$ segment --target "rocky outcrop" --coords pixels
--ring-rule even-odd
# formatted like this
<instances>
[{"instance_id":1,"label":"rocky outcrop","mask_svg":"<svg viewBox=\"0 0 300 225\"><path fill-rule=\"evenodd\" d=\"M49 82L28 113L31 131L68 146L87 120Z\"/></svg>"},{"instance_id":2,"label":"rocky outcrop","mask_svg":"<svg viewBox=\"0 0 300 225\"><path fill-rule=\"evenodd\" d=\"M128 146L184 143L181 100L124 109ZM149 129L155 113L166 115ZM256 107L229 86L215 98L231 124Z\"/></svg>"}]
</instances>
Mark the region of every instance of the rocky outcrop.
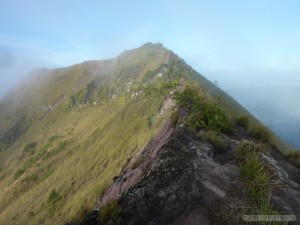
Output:
<instances>
[{"instance_id":1,"label":"rocky outcrop","mask_svg":"<svg viewBox=\"0 0 300 225\"><path fill-rule=\"evenodd\" d=\"M168 120L164 125L160 131L153 137L142 151L137 153L129 162L126 168L122 172L119 177L115 177L112 185L108 189L103 196L98 202L98 207L100 207L109 200L118 198L131 187L137 184L137 183L142 177L150 168L155 166L155 160L159 150L164 146L169 139L174 129L174 128Z\"/></svg>"},{"instance_id":2,"label":"rocky outcrop","mask_svg":"<svg viewBox=\"0 0 300 225\"><path fill-rule=\"evenodd\" d=\"M207 142L184 127L179 126L174 130L170 123L166 123L159 133L150 141L143 151L135 156L121 174L108 189L98 203L98 208L111 199L117 199L122 210L120 223L131 225L149 224L154 225L170 224L183 225L210 225L243 224L242 217L245 207L249 206L249 200L246 189L240 176L238 164L235 155L235 147L239 144L241 136L224 136L228 145L227 151L220 152ZM271 199L272 204L284 214L295 215L300 219L300 205L299 192L300 174L298 169L289 164L284 156L275 149L268 153L261 153L261 157L274 175L274 180L282 184L272 192ZM97 224L95 219L98 209L81 224ZM134 164L142 158L138 165Z\"/></svg>"},{"instance_id":3,"label":"rocky outcrop","mask_svg":"<svg viewBox=\"0 0 300 225\"><path fill-rule=\"evenodd\" d=\"M230 225L235 217L239 208L246 204L247 197L245 189L239 175L239 171L233 160L223 164L214 161L214 148L208 143L199 139L184 128L175 130L170 141L160 150L155 162L155 166L148 171L138 183L127 191L123 193L119 200L122 209L122 221L126 224L214 224L226 224L226 219ZM230 155L234 153L232 148L226 154Z\"/></svg>"}]
</instances>

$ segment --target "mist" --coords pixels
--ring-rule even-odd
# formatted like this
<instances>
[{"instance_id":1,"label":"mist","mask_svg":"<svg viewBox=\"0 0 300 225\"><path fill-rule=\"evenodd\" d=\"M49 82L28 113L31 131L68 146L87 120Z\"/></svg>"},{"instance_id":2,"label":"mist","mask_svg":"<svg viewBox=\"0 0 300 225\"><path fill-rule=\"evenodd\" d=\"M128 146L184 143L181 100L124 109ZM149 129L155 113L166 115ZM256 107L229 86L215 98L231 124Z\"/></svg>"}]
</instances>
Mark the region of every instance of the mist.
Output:
<instances>
[{"instance_id":1,"label":"mist","mask_svg":"<svg viewBox=\"0 0 300 225\"><path fill-rule=\"evenodd\" d=\"M216 83L218 83L220 88L221 88L234 98L244 107L279 136L290 144L297 148L300 148L300 104L298 104L300 97L300 72L278 71L256 71L224 72L217 71L219 72L207 72L209 78Z\"/></svg>"}]
</instances>

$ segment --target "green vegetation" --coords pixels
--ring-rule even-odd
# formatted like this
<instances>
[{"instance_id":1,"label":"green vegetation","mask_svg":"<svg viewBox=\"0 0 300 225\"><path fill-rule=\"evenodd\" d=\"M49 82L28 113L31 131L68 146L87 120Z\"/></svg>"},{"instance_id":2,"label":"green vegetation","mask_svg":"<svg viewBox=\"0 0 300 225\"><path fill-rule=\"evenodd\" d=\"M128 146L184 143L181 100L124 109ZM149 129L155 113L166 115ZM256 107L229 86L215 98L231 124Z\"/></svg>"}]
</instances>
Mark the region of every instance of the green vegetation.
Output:
<instances>
[{"instance_id":1,"label":"green vegetation","mask_svg":"<svg viewBox=\"0 0 300 225\"><path fill-rule=\"evenodd\" d=\"M249 196L255 200L257 202L268 197L269 194L272 188L272 185L270 185L272 176L269 170L263 163L260 158L258 154L248 154L248 156L245 160L243 164L240 165L240 174L243 179L246 186L248 190Z\"/></svg>"},{"instance_id":2,"label":"green vegetation","mask_svg":"<svg viewBox=\"0 0 300 225\"><path fill-rule=\"evenodd\" d=\"M27 154L33 154L35 149L37 145L37 143L36 142L32 142L28 144L24 147L23 152Z\"/></svg>"},{"instance_id":3,"label":"green vegetation","mask_svg":"<svg viewBox=\"0 0 300 225\"><path fill-rule=\"evenodd\" d=\"M189 127L196 130L205 129L208 133L207 140L211 142L215 148L224 149L220 132L232 132L233 126L228 114L235 118L241 115L247 115L247 112L228 96L190 68L174 54L158 46L147 46L142 48L129 51L112 60L86 62L62 69L42 70L37 74L30 76L15 90L1 100L0 115L1 128L0 133L0 224L66 224L80 220L86 211L93 208L97 200L111 183L113 177L117 176L135 154L140 151L161 127L171 113L167 112L161 117L156 116L166 97L174 96L181 107L187 109L189 113L187 120ZM176 91L187 82L194 82L190 77L194 77L205 94L198 88L188 85L182 92ZM178 121L178 112L174 111L171 118L173 125ZM138 166L144 159L138 158L134 166Z\"/></svg>"},{"instance_id":4,"label":"green vegetation","mask_svg":"<svg viewBox=\"0 0 300 225\"><path fill-rule=\"evenodd\" d=\"M293 151L289 152L288 156L287 154L288 159L292 162L292 164L299 168L300 168L300 152L299 150L297 151Z\"/></svg>"},{"instance_id":5,"label":"green vegetation","mask_svg":"<svg viewBox=\"0 0 300 225\"><path fill-rule=\"evenodd\" d=\"M53 189L50 193L47 200L47 210L50 215L53 215L57 208L60 200L62 199L62 197L59 192L54 189Z\"/></svg>"},{"instance_id":6,"label":"green vegetation","mask_svg":"<svg viewBox=\"0 0 300 225\"><path fill-rule=\"evenodd\" d=\"M101 225L120 225L120 221L121 208L118 203L117 200L112 200L108 202L103 206L101 207L99 212L98 215L98 220Z\"/></svg>"},{"instance_id":7,"label":"green vegetation","mask_svg":"<svg viewBox=\"0 0 300 225\"><path fill-rule=\"evenodd\" d=\"M256 125L251 128L251 134L258 139L263 142L272 143L273 141L272 135L269 129L262 125Z\"/></svg>"},{"instance_id":8,"label":"green vegetation","mask_svg":"<svg viewBox=\"0 0 300 225\"><path fill-rule=\"evenodd\" d=\"M171 123L174 127L176 125L179 119L179 115L177 110L175 110L171 113L170 118Z\"/></svg>"},{"instance_id":9,"label":"green vegetation","mask_svg":"<svg viewBox=\"0 0 300 225\"><path fill-rule=\"evenodd\" d=\"M279 211L275 209L270 203L269 198L272 190L277 186L276 182L272 178L272 173L268 167L264 163L260 157L260 152L265 152L267 151L264 145L257 145L249 141L244 140L237 146L236 153L237 159L239 160L240 166L240 174L247 189L248 190L248 194L251 200L249 203L250 206L245 213L257 215L279 215ZM261 224L270 224L264 222Z\"/></svg>"},{"instance_id":10,"label":"green vegetation","mask_svg":"<svg viewBox=\"0 0 300 225\"><path fill-rule=\"evenodd\" d=\"M60 109L54 110L43 119L35 121L23 137L19 139L16 150L12 151L5 165L12 172L4 174L0 171L2 179L0 183L0 197L5 204L0 205L0 223L7 224L14 217L17 224L55 224L54 220L63 223L80 220L86 211L92 208L96 201L112 181L112 177L118 175L122 168L127 165L127 159L132 157L136 152L142 149L161 126L167 117L155 118L164 100L164 96L150 97L145 98L142 94L129 102L119 101L118 97L96 107L88 106L79 110L75 109L71 111L65 112ZM43 210L49 196L48 190L59 187L59 195L64 198L48 210ZM27 144L31 142L33 136L37 144L33 153L18 161L19 155ZM150 127L147 118L154 118ZM44 198L45 202L39 201ZM53 217L48 216L53 213Z\"/></svg>"},{"instance_id":11,"label":"green vegetation","mask_svg":"<svg viewBox=\"0 0 300 225\"><path fill-rule=\"evenodd\" d=\"M175 93L175 98L178 103L180 107L185 108L189 113L187 118L186 123L190 128L196 131L202 129L210 130L218 132L224 132L228 133L233 131L233 126L229 118L222 107L218 104L209 99L210 98L205 97L201 90L194 86L188 85L183 91Z\"/></svg>"},{"instance_id":12,"label":"green vegetation","mask_svg":"<svg viewBox=\"0 0 300 225\"><path fill-rule=\"evenodd\" d=\"M221 136L220 134L214 131L210 130L202 134L201 137L205 139L205 140L209 142L213 145L215 152L225 152L227 149L228 148L227 143Z\"/></svg>"},{"instance_id":13,"label":"green vegetation","mask_svg":"<svg viewBox=\"0 0 300 225\"><path fill-rule=\"evenodd\" d=\"M166 81L162 82L162 84L157 87L149 86L147 85L142 87L142 89L146 95L147 96L163 96L170 95L170 91L174 90L179 84L179 80L173 80L171 81Z\"/></svg>"},{"instance_id":14,"label":"green vegetation","mask_svg":"<svg viewBox=\"0 0 300 225\"><path fill-rule=\"evenodd\" d=\"M236 121L236 124L242 127L247 130L248 130L248 129L250 125L250 117L248 116L243 116L239 117Z\"/></svg>"}]
</instances>

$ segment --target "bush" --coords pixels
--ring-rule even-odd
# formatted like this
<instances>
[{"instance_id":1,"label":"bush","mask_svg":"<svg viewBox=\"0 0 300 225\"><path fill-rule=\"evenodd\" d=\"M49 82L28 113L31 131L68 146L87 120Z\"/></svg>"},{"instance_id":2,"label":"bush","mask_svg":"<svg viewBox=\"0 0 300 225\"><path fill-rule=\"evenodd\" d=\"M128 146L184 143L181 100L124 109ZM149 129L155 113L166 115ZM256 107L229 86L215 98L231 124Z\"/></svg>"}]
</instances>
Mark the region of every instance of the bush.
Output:
<instances>
[{"instance_id":1,"label":"bush","mask_svg":"<svg viewBox=\"0 0 300 225\"><path fill-rule=\"evenodd\" d=\"M53 215L56 210L58 206L59 201L63 198L62 197L59 192L54 189L50 192L50 193L47 200L47 210L50 215Z\"/></svg>"},{"instance_id":2,"label":"bush","mask_svg":"<svg viewBox=\"0 0 300 225\"><path fill-rule=\"evenodd\" d=\"M250 118L247 116L243 116L239 117L236 121L236 124L242 127L247 130L249 128L250 122Z\"/></svg>"},{"instance_id":3,"label":"bush","mask_svg":"<svg viewBox=\"0 0 300 225\"><path fill-rule=\"evenodd\" d=\"M251 133L252 135L257 138L261 141L263 142L267 142L271 143L272 141L272 136L270 131L269 130L269 129L262 125L257 125L253 127L252 126Z\"/></svg>"},{"instance_id":4,"label":"bush","mask_svg":"<svg viewBox=\"0 0 300 225\"><path fill-rule=\"evenodd\" d=\"M196 131L202 129L211 130L219 132L224 132L231 133L233 130L233 126L231 122L225 112L221 106L212 101L207 98L206 99L199 88L192 86L187 86L183 91L175 94L175 98L179 106L186 109L189 113L186 122L191 129Z\"/></svg>"},{"instance_id":5,"label":"bush","mask_svg":"<svg viewBox=\"0 0 300 225\"><path fill-rule=\"evenodd\" d=\"M229 133L233 131L233 127L228 118L224 110L218 105L214 103L207 103L205 109L205 115L206 129L208 129L216 131L221 131Z\"/></svg>"},{"instance_id":6,"label":"bush","mask_svg":"<svg viewBox=\"0 0 300 225\"><path fill-rule=\"evenodd\" d=\"M100 223L100 224L111 225L118 225L120 224L119 219L120 221L121 208L118 203L117 200L112 200L108 202L102 207L101 207L97 218Z\"/></svg>"}]
</instances>

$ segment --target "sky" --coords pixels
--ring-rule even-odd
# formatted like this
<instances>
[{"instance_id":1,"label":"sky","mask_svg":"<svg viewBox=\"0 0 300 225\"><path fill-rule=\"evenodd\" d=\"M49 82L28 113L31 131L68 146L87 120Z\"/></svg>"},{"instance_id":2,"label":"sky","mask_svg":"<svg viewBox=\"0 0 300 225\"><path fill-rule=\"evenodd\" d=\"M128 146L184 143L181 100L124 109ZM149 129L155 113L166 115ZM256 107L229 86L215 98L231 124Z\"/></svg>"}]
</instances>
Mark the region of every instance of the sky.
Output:
<instances>
[{"instance_id":1,"label":"sky","mask_svg":"<svg viewBox=\"0 0 300 225\"><path fill-rule=\"evenodd\" d=\"M113 58L125 50L138 47L147 42L159 42L176 53L194 68L211 80L215 80L226 89L234 86L279 84L300 85L300 1L296 0L193 0L153 0L149 1L83 0L74 1L68 0L50 0L46 1L34 0L21 1L17 0L0 0L0 98L12 86L25 77L29 72L38 67L54 68L67 66L87 60Z\"/></svg>"}]
</instances>

